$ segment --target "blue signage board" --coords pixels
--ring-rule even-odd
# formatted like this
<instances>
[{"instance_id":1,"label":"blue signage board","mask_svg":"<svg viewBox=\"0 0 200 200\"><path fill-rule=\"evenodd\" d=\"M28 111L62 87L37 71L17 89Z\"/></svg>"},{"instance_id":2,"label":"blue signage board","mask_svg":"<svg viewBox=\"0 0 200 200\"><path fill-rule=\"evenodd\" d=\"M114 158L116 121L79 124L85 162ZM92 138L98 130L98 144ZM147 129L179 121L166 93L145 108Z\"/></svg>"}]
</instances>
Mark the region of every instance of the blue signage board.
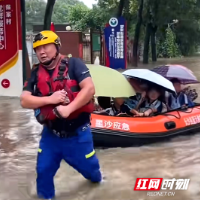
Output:
<instances>
[{"instance_id":1,"label":"blue signage board","mask_svg":"<svg viewBox=\"0 0 200 200\"><path fill-rule=\"evenodd\" d=\"M106 53L106 66L107 66L114 69L126 69L126 59L127 55L126 50L127 35L126 24L126 20L122 17L118 18L114 18L114 17L109 20L109 24L104 30L105 39Z\"/></svg>"}]
</instances>

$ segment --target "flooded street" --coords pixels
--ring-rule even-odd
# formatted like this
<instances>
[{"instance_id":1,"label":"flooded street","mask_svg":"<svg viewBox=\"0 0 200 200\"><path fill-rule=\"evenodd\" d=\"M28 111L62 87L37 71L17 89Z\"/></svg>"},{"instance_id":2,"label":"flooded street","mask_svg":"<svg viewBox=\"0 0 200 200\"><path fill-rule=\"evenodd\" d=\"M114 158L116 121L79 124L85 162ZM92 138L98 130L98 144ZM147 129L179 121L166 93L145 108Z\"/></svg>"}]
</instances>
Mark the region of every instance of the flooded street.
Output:
<instances>
[{"instance_id":1,"label":"flooded street","mask_svg":"<svg viewBox=\"0 0 200 200\"><path fill-rule=\"evenodd\" d=\"M200 134L190 136L178 137L169 142L155 144L146 146L129 148L121 148L101 150L97 150L97 154L99 158L102 170L106 178L105 182L100 185L92 185L79 174L65 163L62 162L61 167L57 173L55 179L55 183L57 195L57 200L150 200L196 200L200 199L200 177L199 173L200 165ZM38 124L34 118L33 111L22 109L18 98L12 98L0 97L0 190L0 200L34 200L36 192L35 189L35 180L36 176L35 169L37 151L40 134L42 127ZM185 178L190 179L188 190L176 191L175 196L147 196L147 191L134 191L135 182L137 177L152 178ZM156 65L164 63L182 64L194 71L196 76L200 79L200 58L185 58L181 60L166 60L157 62ZM200 93L200 88L197 84L194 88ZM200 96L197 101L200 100Z\"/></svg>"}]
</instances>

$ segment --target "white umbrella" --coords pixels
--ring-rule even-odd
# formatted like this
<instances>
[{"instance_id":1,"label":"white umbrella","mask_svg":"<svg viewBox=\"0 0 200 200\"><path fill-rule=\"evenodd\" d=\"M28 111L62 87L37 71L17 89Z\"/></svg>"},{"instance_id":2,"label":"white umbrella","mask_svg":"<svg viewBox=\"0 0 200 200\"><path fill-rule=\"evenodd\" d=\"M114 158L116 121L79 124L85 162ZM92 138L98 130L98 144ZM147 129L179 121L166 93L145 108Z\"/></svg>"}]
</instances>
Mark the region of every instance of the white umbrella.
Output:
<instances>
[{"instance_id":1,"label":"white umbrella","mask_svg":"<svg viewBox=\"0 0 200 200\"><path fill-rule=\"evenodd\" d=\"M156 73L147 69L131 69L124 71L122 74L129 77L133 77L149 81L150 82L154 83L162 87L163 87L168 90L175 92L175 89L171 81L168 80L159 74Z\"/></svg>"}]
</instances>

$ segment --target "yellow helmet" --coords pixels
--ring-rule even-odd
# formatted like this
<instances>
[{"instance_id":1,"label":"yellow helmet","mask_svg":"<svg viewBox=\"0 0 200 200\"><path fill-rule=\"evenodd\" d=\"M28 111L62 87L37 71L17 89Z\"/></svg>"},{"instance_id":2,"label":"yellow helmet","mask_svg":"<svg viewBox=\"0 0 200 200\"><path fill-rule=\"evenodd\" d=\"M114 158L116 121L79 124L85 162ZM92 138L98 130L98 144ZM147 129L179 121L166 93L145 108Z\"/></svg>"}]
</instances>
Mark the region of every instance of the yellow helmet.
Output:
<instances>
[{"instance_id":1,"label":"yellow helmet","mask_svg":"<svg viewBox=\"0 0 200 200\"><path fill-rule=\"evenodd\" d=\"M44 30L46 31L43 31L37 34L34 39L33 44L33 49L34 49L40 46L48 44L53 43L56 45L62 46L61 45L60 39L57 34L52 31L48 30Z\"/></svg>"}]
</instances>

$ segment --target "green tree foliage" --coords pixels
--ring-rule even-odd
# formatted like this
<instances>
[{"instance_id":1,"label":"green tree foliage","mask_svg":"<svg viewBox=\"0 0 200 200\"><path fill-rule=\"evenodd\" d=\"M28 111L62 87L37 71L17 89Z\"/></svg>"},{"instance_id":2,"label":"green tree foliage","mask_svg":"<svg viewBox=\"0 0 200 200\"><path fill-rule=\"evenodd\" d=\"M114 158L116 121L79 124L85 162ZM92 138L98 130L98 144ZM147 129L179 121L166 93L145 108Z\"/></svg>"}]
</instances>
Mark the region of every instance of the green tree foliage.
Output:
<instances>
[{"instance_id":1,"label":"green tree foliage","mask_svg":"<svg viewBox=\"0 0 200 200\"><path fill-rule=\"evenodd\" d=\"M95 29L102 27L104 27L107 22L112 15L113 9L112 7L107 7L107 2L103 2L99 1L99 4L93 6L93 9L90 9L84 5L79 5L73 6L70 8L69 17L69 22L73 24L73 28L77 30L84 31L90 28Z\"/></svg>"},{"instance_id":2,"label":"green tree foliage","mask_svg":"<svg viewBox=\"0 0 200 200\"><path fill-rule=\"evenodd\" d=\"M137 21L137 15L138 5L138 1L136 0L125 0L123 5L122 14L126 19L127 20L128 36L131 38L135 37L134 36L135 29L135 25ZM98 8L101 12L99 13L104 13L107 15L102 19L106 20L104 23L104 24L108 22L108 20L112 17L117 17L118 14L120 9L120 0L98 0Z\"/></svg>"},{"instance_id":3,"label":"green tree foliage","mask_svg":"<svg viewBox=\"0 0 200 200\"><path fill-rule=\"evenodd\" d=\"M43 24L44 18L47 2L44 0L26 0L26 25L27 31L31 31L32 29L32 25L35 24ZM85 6L84 3L78 0L56 0L53 11L52 20L55 23L68 23L69 21L69 12L72 6L79 6L77 5Z\"/></svg>"},{"instance_id":4,"label":"green tree foliage","mask_svg":"<svg viewBox=\"0 0 200 200\"><path fill-rule=\"evenodd\" d=\"M73 6L70 8L69 15L69 20L72 25L73 25L73 29L80 30L81 30L81 31L86 29L87 27L87 21L90 10L87 6L83 5L76 5L78 6Z\"/></svg>"},{"instance_id":5,"label":"green tree foliage","mask_svg":"<svg viewBox=\"0 0 200 200\"><path fill-rule=\"evenodd\" d=\"M26 0L26 27L28 31L32 30L32 24L41 24L42 21L43 23L45 11L46 6L46 2L43 0Z\"/></svg>"},{"instance_id":6,"label":"green tree foliage","mask_svg":"<svg viewBox=\"0 0 200 200\"><path fill-rule=\"evenodd\" d=\"M139 43L144 43L145 39L148 45L151 45L151 51L155 53L157 49L157 55L160 57L167 57L176 56L180 54L185 55L193 54L200 42L200 0L143 0L142 21L139 37ZM55 4L52 19L53 22L58 23L72 23L75 29L84 31L90 28L96 28L101 27L103 28L108 21L110 17L117 16L119 12L120 0L98 0L96 5L91 9L87 8L83 3L78 0L57 0ZM45 0L26 0L26 13L27 29L30 30L33 23L39 23L43 22L46 4ZM136 33L135 29L138 22L138 12L141 0L125 0L122 11L122 15L127 19L128 29L128 36L133 39ZM178 23L171 26L171 30L167 29L168 25L175 19L178 19ZM169 50L172 46L172 42L175 49L179 48L180 52L177 50ZM150 40L147 36L146 33L150 34ZM146 55L150 51L146 48ZM158 48L152 48L155 47L156 44Z\"/></svg>"},{"instance_id":7,"label":"green tree foliage","mask_svg":"<svg viewBox=\"0 0 200 200\"><path fill-rule=\"evenodd\" d=\"M159 51L158 57L167 57L169 58L176 57L180 56L180 53L178 44L176 42L176 36L175 34L169 26L166 30L166 37L164 42L162 43L158 43L157 48L158 46L158 53Z\"/></svg>"},{"instance_id":8,"label":"green tree foliage","mask_svg":"<svg viewBox=\"0 0 200 200\"><path fill-rule=\"evenodd\" d=\"M181 54L186 55L190 55L188 54L194 53L196 44L197 45L199 45L200 29L199 31L200 25L199 27L200 17L200 5L199 0L182 0L184 1L176 0L170 0L166 1L163 1L163 2L159 4L159 10L157 19L158 27L157 37L160 42L164 41L167 36L166 28L174 19L178 19L178 23L171 26L173 32L175 33L176 37L176 42L181 50Z\"/></svg>"},{"instance_id":9,"label":"green tree foliage","mask_svg":"<svg viewBox=\"0 0 200 200\"><path fill-rule=\"evenodd\" d=\"M195 51L196 47L199 43L200 32L199 28L200 16L200 0L167 0L169 1L161 0L144 0L144 4L142 14L142 25L140 29L139 43L146 43L145 51L147 63L148 63L149 46L151 43L151 50L153 54L152 59L156 62L156 55L167 57L180 55L174 52L172 56L166 48L167 48L166 42L169 42L169 34L167 31L168 24L172 23L173 19L178 19L179 22L171 26L171 37L173 34L175 41L174 45L181 51L176 50L185 56ZM82 7L77 7L73 9L70 15L70 19L75 25L77 29L82 30L89 28L93 28L99 26L103 27L110 17L116 16L118 9L120 1L118 0L99 0L97 5L91 10L87 9L87 11ZM134 39L136 33L135 29L138 22L138 9L142 0L127 0L124 6L122 14L126 18L128 25L128 35L130 39ZM82 12L81 16L77 15ZM155 45L159 45L157 49ZM167 45L171 47L171 44ZM167 51L164 53L165 49ZM193 36L191 39L191 35Z\"/></svg>"},{"instance_id":10,"label":"green tree foliage","mask_svg":"<svg viewBox=\"0 0 200 200\"><path fill-rule=\"evenodd\" d=\"M166 31L166 38L164 43L163 46L165 46L165 47L167 51L167 56L171 58L171 57L175 57L179 56L179 48L176 42L176 36L174 32L173 32L171 28L167 28Z\"/></svg>"},{"instance_id":11,"label":"green tree foliage","mask_svg":"<svg viewBox=\"0 0 200 200\"><path fill-rule=\"evenodd\" d=\"M69 21L68 16L69 18L69 13L72 6L84 6L86 7L83 2L81 2L78 0L57 0L55 4L53 12L52 21L55 23L68 23Z\"/></svg>"}]
</instances>

